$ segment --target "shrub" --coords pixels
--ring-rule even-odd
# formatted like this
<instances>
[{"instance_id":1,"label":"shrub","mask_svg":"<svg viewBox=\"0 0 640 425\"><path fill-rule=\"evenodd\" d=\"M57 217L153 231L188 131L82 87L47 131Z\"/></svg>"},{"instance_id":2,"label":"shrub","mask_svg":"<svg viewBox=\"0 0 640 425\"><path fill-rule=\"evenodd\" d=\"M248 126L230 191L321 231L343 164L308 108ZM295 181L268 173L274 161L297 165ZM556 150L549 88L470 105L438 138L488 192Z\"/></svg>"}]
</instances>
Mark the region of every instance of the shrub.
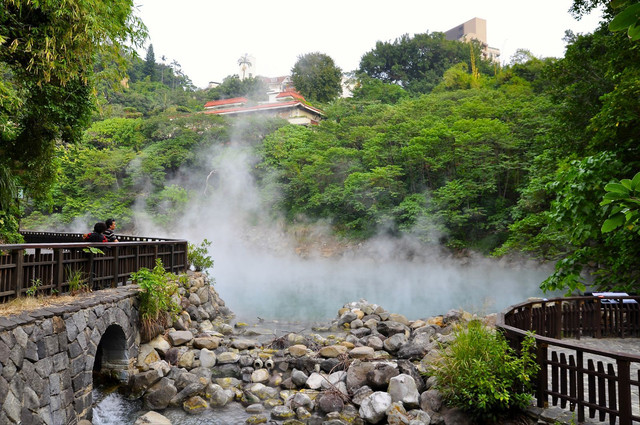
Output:
<instances>
[{"instance_id":1,"label":"shrub","mask_svg":"<svg viewBox=\"0 0 640 425\"><path fill-rule=\"evenodd\" d=\"M141 323L141 335L143 342L149 341L164 330L164 328L170 325L170 321L175 320L181 309L179 305L173 300L172 296L177 292L178 286L175 281L178 277L171 273L166 272L160 259L157 259L154 269L141 268L138 272L132 273L131 278L134 283L138 284L141 290L138 296L139 302L139 311Z\"/></svg>"},{"instance_id":2,"label":"shrub","mask_svg":"<svg viewBox=\"0 0 640 425\"><path fill-rule=\"evenodd\" d=\"M195 271L200 271L208 269L214 266L214 262L208 254L208 250L207 248L211 246L211 242L206 239L204 239L200 245L196 245L191 243L188 244L188 263L194 267Z\"/></svg>"},{"instance_id":3,"label":"shrub","mask_svg":"<svg viewBox=\"0 0 640 425\"><path fill-rule=\"evenodd\" d=\"M525 409L531 400L532 388L532 379L538 371L539 367L535 361L535 339L529 334L522 344L521 356L517 355L510 347L502 334L486 327L478 321L473 321L464 329L457 331L455 340L444 351L442 362L435 370L439 389L446 402L467 412L478 421L494 421L501 415L512 409Z\"/></svg>"},{"instance_id":4,"label":"shrub","mask_svg":"<svg viewBox=\"0 0 640 425\"><path fill-rule=\"evenodd\" d=\"M72 295L82 292L91 292L85 276L81 270L74 270L70 267L67 267L67 277L69 293Z\"/></svg>"}]
</instances>

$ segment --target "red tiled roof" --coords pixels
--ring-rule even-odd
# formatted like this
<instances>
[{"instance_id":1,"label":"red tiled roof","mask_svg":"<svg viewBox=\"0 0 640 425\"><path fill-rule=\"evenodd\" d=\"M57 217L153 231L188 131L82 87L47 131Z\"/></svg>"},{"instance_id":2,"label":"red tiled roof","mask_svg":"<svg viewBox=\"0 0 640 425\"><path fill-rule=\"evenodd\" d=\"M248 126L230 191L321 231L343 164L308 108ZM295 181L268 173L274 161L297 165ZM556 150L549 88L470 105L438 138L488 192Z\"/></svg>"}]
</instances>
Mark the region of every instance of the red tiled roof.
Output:
<instances>
[{"instance_id":1,"label":"red tiled roof","mask_svg":"<svg viewBox=\"0 0 640 425\"><path fill-rule=\"evenodd\" d=\"M300 106L304 108L312 111L320 115L324 115L324 113L318 109L312 107L301 102L293 100L295 101L289 101L273 103L264 104L246 107L240 107L224 109L219 109L206 111L203 113L210 114L218 114L241 113L251 112L261 110L275 109L279 108L292 107Z\"/></svg>"},{"instance_id":2,"label":"red tiled roof","mask_svg":"<svg viewBox=\"0 0 640 425\"><path fill-rule=\"evenodd\" d=\"M280 93L275 97L277 98L292 97L295 99L305 101L305 99L302 95L295 91L286 91Z\"/></svg>"},{"instance_id":3,"label":"red tiled roof","mask_svg":"<svg viewBox=\"0 0 640 425\"><path fill-rule=\"evenodd\" d=\"M226 99L225 99L207 102L204 106L205 108L233 104L239 104L237 103L243 104L248 102L247 98L241 97L236 98Z\"/></svg>"}]
</instances>

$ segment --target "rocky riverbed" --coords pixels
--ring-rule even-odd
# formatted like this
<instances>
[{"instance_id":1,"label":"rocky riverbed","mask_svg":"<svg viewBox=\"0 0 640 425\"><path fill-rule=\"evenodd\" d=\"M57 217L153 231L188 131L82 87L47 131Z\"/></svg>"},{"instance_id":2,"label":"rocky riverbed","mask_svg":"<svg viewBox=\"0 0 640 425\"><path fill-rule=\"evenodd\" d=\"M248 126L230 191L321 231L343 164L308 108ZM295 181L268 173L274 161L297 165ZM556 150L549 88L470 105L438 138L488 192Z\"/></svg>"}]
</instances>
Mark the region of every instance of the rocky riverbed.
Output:
<instances>
[{"instance_id":1,"label":"rocky riverbed","mask_svg":"<svg viewBox=\"0 0 640 425\"><path fill-rule=\"evenodd\" d=\"M435 424L465 424L471 422L461 411L444 406L429 371L438 358L440 350L452 341L454 329L461 323L473 319L481 319L491 326L494 316L478 318L462 311L450 311L444 315L409 321L401 314L389 312L382 307L363 300L349 303L338 310L335 321L308 329L279 333L265 323L249 324L237 322L232 326L231 315L204 273L190 273L189 282L180 289L180 303L184 310L171 328L147 343L141 345L134 373L127 388L127 396L141 399L147 413L139 417L136 424L171 424L162 414L166 408L178 407L193 415L205 415L212 410L238 403L247 411L246 424L274 423L290 425L303 424L331 425L364 424L422 425ZM521 415L513 423L536 423L533 419Z\"/></svg>"}]
</instances>

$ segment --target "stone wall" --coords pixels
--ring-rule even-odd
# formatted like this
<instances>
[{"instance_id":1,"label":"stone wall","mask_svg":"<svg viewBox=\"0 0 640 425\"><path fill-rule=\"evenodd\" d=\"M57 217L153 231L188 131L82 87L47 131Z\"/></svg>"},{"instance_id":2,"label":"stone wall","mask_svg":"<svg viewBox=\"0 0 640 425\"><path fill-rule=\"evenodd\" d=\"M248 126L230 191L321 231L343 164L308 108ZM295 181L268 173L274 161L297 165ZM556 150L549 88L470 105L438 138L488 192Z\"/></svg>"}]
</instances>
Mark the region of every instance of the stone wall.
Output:
<instances>
[{"instance_id":1,"label":"stone wall","mask_svg":"<svg viewBox=\"0 0 640 425\"><path fill-rule=\"evenodd\" d=\"M81 419L90 417L93 381L92 373L98 346L107 328L112 325L120 326L126 340L124 358L136 359L138 352L138 312L136 306L137 287L130 286L86 294L73 299L73 304L49 306L17 315L0 317L0 424L43 424L50 425L75 424Z\"/></svg>"}]
</instances>

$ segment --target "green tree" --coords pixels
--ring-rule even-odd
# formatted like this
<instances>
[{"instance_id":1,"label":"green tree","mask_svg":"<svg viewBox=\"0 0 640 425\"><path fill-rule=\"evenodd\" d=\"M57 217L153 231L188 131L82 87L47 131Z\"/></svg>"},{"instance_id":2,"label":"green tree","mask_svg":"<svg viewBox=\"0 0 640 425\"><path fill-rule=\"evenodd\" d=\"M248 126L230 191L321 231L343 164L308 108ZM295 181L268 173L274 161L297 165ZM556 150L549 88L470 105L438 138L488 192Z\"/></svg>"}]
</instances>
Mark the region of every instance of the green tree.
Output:
<instances>
[{"instance_id":1,"label":"green tree","mask_svg":"<svg viewBox=\"0 0 640 425\"><path fill-rule=\"evenodd\" d=\"M316 52L299 56L291 71L291 75L292 81L297 91L310 101L327 102L334 100L342 93L342 72L340 68L336 66L332 58L325 54Z\"/></svg>"},{"instance_id":2,"label":"green tree","mask_svg":"<svg viewBox=\"0 0 640 425\"><path fill-rule=\"evenodd\" d=\"M386 83L397 84L413 94L428 93L439 84L446 70L461 62L465 62L470 70L471 66L471 51L475 51L475 57L480 57L480 46L475 42L470 47L468 43L446 40L444 33L430 33L418 34L414 36L404 35L391 42L378 41L374 49L362 56L358 72L373 78L378 79ZM483 73L492 74L492 68L489 62L481 60L478 65Z\"/></svg>"},{"instance_id":3,"label":"green tree","mask_svg":"<svg viewBox=\"0 0 640 425\"><path fill-rule=\"evenodd\" d=\"M58 1L46 0L35 2L20 0L6 0L0 15L0 69L4 72L0 90L4 94L0 111L0 123L4 123L0 140L0 176L10 182L2 185L20 187L26 196L41 197L46 195L55 175L52 163L54 147L57 142L71 142L79 140L82 128L87 124L93 104L92 100L93 70L96 56L113 64L122 72L126 63L120 53L132 51L145 37L144 27L133 14L133 3L129 0L118 0L106 3L97 1L72 1L61 7ZM3 199L3 204L14 204L15 199Z\"/></svg>"},{"instance_id":4,"label":"green tree","mask_svg":"<svg viewBox=\"0 0 640 425\"><path fill-rule=\"evenodd\" d=\"M156 72L157 74L156 67L155 55L154 53L153 44L150 44L147 50L145 59L143 72L145 76L149 77L151 81L156 81Z\"/></svg>"}]
</instances>

